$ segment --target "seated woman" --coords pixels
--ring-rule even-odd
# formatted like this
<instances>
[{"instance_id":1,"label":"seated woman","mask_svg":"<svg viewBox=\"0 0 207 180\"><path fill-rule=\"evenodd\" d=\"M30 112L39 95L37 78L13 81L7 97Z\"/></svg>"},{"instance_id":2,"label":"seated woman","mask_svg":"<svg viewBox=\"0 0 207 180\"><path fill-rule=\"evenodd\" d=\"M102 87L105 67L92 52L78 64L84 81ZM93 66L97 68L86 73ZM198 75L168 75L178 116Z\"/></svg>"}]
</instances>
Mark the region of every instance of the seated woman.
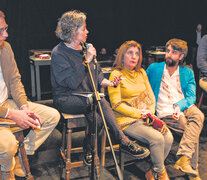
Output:
<instances>
[{"instance_id":1,"label":"seated woman","mask_svg":"<svg viewBox=\"0 0 207 180\"><path fill-rule=\"evenodd\" d=\"M82 46L79 44L86 42L88 31L86 27L86 15L83 13L76 10L72 10L74 11L69 11L63 14L59 21L57 27L56 32L56 36L62 40L52 51L51 70L51 81L53 89L54 104L57 109L63 113L79 114L83 114L85 115L89 125L89 133L84 140L84 160L87 165L90 165L92 161L91 148L91 136L93 124L93 114L90 103L87 103L87 98L85 97L74 95L75 92L92 92L93 90L91 84L89 75L88 70L85 63L89 63L92 74L95 75L94 66L94 56L96 56L96 52L95 48L91 45L87 48L86 52L86 56L87 62L85 62L82 53ZM115 136L117 141L126 148L128 152L135 156L142 157L149 155L149 150L138 145L129 140L124 134L118 125L114 114L111 108L109 103L103 97L100 101L107 124ZM103 74L99 66L97 66L98 72L96 77L98 86L98 90L100 90L101 86L111 86L118 85L119 81L114 81L112 82L104 78ZM99 133L101 129L103 124L100 113L98 110L97 117L98 131Z\"/></svg>"},{"instance_id":2,"label":"seated woman","mask_svg":"<svg viewBox=\"0 0 207 180\"><path fill-rule=\"evenodd\" d=\"M120 77L120 84L116 87L108 87L109 96L112 107L115 113L116 118L118 123L122 129L125 135L133 138L145 143L149 145L151 156L152 164L152 168L147 172L145 176L147 180L154 180L156 175L160 179L169 179L169 178L164 165L164 161L168 154L171 148L173 141L173 137L170 131L165 126L165 131L161 132L154 128L148 125L144 122L144 118L148 115L153 118L157 118L153 115L155 112L155 98L146 74L145 70L141 68L142 58L142 53L141 46L135 41L126 41L120 47L114 63L114 69L111 74L109 80L112 80L116 77ZM163 123L159 118L159 122Z\"/></svg>"}]
</instances>

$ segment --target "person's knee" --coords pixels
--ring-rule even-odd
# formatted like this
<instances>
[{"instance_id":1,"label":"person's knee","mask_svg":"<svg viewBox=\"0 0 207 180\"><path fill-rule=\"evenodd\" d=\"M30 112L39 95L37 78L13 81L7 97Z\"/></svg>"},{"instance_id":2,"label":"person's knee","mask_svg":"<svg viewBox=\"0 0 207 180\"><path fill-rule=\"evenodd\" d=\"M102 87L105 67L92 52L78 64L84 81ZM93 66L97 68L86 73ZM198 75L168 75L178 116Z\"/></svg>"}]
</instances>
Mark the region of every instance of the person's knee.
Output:
<instances>
[{"instance_id":1,"label":"person's knee","mask_svg":"<svg viewBox=\"0 0 207 180\"><path fill-rule=\"evenodd\" d=\"M18 147L16 139L14 135L8 130L0 130L2 131L1 134L0 148L0 152L5 155L5 158L9 158L14 156L17 151L17 147Z\"/></svg>"},{"instance_id":2,"label":"person's knee","mask_svg":"<svg viewBox=\"0 0 207 180\"><path fill-rule=\"evenodd\" d=\"M195 105L193 105L190 110L190 119L193 123L194 122L200 126L202 126L205 118L204 113Z\"/></svg>"},{"instance_id":3,"label":"person's knee","mask_svg":"<svg viewBox=\"0 0 207 180\"><path fill-rule=\"evenodd\" d=\"M195 118L197 119L197 122L199 125L203 125L204 119L205 121L205 116L203 112L199 110L196 112L196 114Z\"/></svg>"},{"instance_id":4,"label":"person's knee","mask_svg":"<svg viewBox=\"0 0 207 180\"><path fill-rule=\"evenodd\" d=\"M47 112L47 115L45 115L49 118L45 118L45 121L49 121L47 122L57 125L60 119L60 114L57 110L53 108L49 108Z\"/></svg>"},{"instance_id":5,"label":"person's knee","mask_svg":"<svg viewBox=\"0 0 207 180\"><path fill-rule=\"evenodd\" d=\"M60 114L56 109L52 108L52 114L53 118L56 123L57 125L60 119Z\"/></svg>"},{"instance_id":6,"label":"person's knee","mask_svg":"<svg viewBox=\"0 0 207 180\"><path fill-rule=\"evenodd\" d=\"M154 137L152 140L151 144L156 145L163 146L165 142L164 137L160 132L159 134L158 134L155 136Z\"/></svg>"},{"instance_id":7,"label":"person's knee","mask_svg":"<svg viewBox=\"0 0 207 180\"><path fill-rule=\"evenodd\" d=\"M167 138L166 136L166 142L165 143L169 144L167 145L172 145L172 144L174 140L174 138L172 134L168 128L167 136L166 134Z\"/></svg>"},{"instance_id":8,"label":"person's knee","mask_svg":"<svg viewBox=\"0 0 207 180\"><path fill-rule=\"evenodd\" d=\"M203 122L204 124L205 117L204 113L201 112L199 116L201 117L199 118L201 123L200 126L203 127Z\"/></svg>"}]
</instances>

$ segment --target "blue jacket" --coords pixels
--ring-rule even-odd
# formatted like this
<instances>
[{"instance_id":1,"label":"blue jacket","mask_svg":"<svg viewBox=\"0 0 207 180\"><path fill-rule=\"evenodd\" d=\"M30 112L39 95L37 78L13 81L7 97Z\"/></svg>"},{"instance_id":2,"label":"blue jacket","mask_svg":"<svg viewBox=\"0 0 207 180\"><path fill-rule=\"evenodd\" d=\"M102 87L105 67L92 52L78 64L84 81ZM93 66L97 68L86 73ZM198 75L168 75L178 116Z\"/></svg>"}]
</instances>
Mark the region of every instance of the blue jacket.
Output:
<instances>
[{"instance_id":1,"label":"blue jacket","mask_svg":"<svg viewBox=\"0 0 207 180\"><path fill-rule=\"evenodd\" d=\"M183 111L192 105L195 104L196 98L196 85L193 72L190 68L179 66L179 70L181 87L183 93L185 98L175 103L180 106L181 111ZM160 63L154 63L149 66L146 71L151 85L153 91L155 95L156 101L157 104L158 96L160 89L161 81L164 69L165 63L166 62L162 62Z\"/></svg>"}]
</instances>

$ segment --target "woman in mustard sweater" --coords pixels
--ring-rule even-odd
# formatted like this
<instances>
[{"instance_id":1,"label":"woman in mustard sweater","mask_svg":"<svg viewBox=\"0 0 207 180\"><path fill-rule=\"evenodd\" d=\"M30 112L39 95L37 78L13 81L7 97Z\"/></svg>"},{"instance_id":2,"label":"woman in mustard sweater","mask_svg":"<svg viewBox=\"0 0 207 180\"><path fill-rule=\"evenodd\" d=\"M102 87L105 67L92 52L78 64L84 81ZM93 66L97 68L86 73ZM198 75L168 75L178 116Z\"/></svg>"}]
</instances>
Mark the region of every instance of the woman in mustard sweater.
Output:
<instances>
[{"instance_id":1,"label":"woman in mustard sweater","mask_svg":"<svg viewBox=\"0 0 207 180\"><path fill-rule=\"evenodd\" d=\"M160 179L169 179L167 172L164 165L164 161L168 154L171 148L173 141L173 137L169 129L165 134L164 134L150 126L145 124L143 118L146 117L146 114L155 114L155 98L145 71L141 66L142 60L142 53L141 46L135 41L127 41L120 46L114 65L115 67L111 74L109 80L113 81L115 77L120 77L120 84L116 87L108 87L109 96L111 104L116 116L118 123L122 129L125 134L133 138L148 144L151 152L152 167L145 175L146 179L154 180L156 175Z\"/></svg>"}]
</instances>

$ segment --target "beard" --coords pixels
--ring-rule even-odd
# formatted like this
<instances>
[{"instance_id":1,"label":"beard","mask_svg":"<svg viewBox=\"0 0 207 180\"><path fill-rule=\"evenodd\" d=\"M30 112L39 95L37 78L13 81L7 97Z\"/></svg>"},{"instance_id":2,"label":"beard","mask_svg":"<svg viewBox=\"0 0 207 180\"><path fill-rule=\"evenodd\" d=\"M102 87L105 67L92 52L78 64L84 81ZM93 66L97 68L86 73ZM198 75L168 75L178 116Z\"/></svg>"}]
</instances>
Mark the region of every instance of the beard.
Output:
<instances>
[{"instance_id":1,"label":"beard","mask_svg":"<svg viewBox=\"0 0 207 180\"><path fill-rule=\"evenodd\" d=\"M165 61L167 65L167 66L172 67L176 66L177 65L177 61L170 59L172 58L168 58L166 59L165 60Z\"/></svg>"}]
</instances>

